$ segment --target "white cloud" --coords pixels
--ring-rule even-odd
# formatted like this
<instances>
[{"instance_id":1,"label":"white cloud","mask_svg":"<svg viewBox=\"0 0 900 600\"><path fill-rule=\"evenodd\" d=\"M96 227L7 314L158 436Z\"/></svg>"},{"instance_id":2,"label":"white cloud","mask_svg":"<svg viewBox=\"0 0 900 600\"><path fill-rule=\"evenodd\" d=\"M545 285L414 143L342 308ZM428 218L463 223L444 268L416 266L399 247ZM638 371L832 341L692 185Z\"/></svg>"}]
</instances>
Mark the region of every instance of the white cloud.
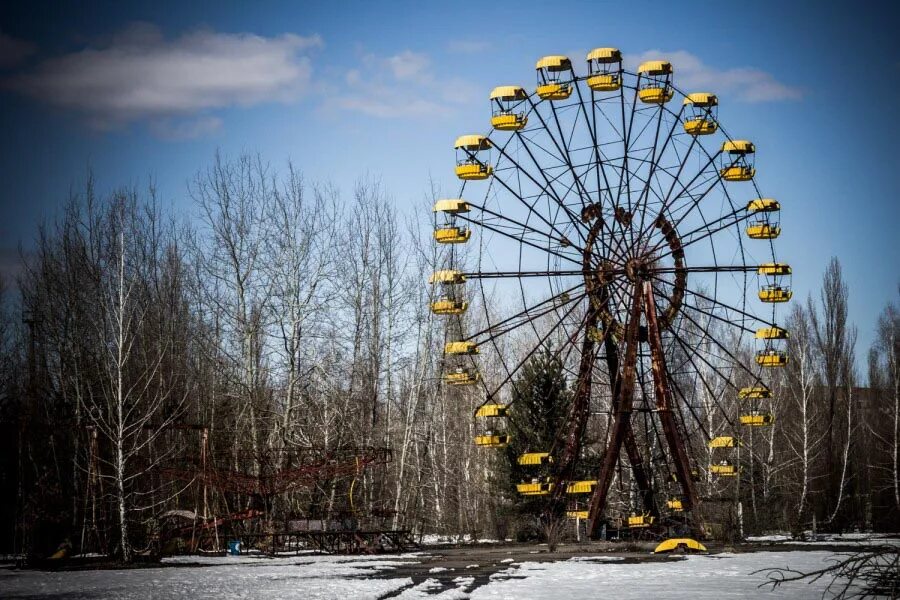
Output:
<instances>
[{"instance_id":1,"label":"white cloud","mask_svg":"<svg viewBox=\"0 0 900 600\"><path fill-rule=\"evenodd\" d=\"M759 69L748 67L720 69L707 65L694 55L686 51L663 52L658 50L651 50L638 55L625 55L625 63L629 69L634 70L638 64L646 60L663 59L668 60L673 64L675 85L684 92L703 91L713 92L721 96L731 96L741 101L750 102L762 102L800 99L803 94L801 89L778 81L771 74Z\"/></svg>"},{"instance_id":2,"label":"white cloud","mask_svg":"<svg viewBox=\"0 0 900 600\"><path fill-rule=\"evenodd\" d=\"M304 37L292 34L269 37L243 33L233 34L201 30L167 40L154 25L138 23L112 37L108 44L48 59L29 72L13 78L6 83L13 89L49 104L81 113L94 126L104 129L144 119L160 131L174 131L170 117L192 115L230 106L249 106L266 102L292 102L309 90L312 69L309 58L302 53L323 44L318 36ZM178 125L199 132L216 130L222 122L207 118Z\"/></svg>"},{"instance_id":3,"label":"white cloud","mask_svg":"<svg viewBox=\"0 0 900 600\"><path fill-rule=\"evenodd\" d=\"M436 78L431 60L427 55L406 50L388 57L383 57L369 54L362 57L360 67L349 70L344 75L344 86L338 90L333 90L327 105L343 110L358 112L378 118L389 118L427 116L445 116L476 99L478 93L471 84L458 78Z\"/></svg>"},{"instance_id":4,"label":"white cloud","mask_svg":"<svg viewBox=\"0 0 900 600\"><path fill-rule=\"evenodd\" d=\"M36 46L29 42L17 39L0 32L0 69L5 69L13 67L17 65L36 51Z\"/></svg>"}]
</instances>

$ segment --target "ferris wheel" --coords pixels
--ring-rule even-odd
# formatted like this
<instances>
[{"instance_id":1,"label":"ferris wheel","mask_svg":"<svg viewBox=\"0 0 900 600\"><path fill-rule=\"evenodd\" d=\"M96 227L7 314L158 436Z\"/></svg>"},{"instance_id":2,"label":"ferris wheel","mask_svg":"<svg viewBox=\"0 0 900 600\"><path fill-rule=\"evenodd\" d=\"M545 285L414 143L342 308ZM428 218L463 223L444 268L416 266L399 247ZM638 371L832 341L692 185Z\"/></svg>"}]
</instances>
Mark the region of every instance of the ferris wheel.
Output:
<instances>
[{"instance_id":1,"label":"ferris wheel","mask_svg":"<svg viewBox=\"0 0 900 600\"><path fill-rule=\"evenodd\" d=\"M490 130L456 139L456 175L462 182L458 197L436 202L434 239L442 250L440 268L433 273L433 313L449 317L443 383L454 386L481 386L486 398L474 415L482 427L474 443L487 448L505 448L517 433L507 427L518 375L536 352L549 352L565 371L572 394L567 416L550 448L529 448L517 460L536 474L516 487L520 494L548 497L547 515L587 518L589 536L618 516L621 527L640 530L675 522L702 534L698 510L701 482L740 479L740 463L734 460L743 427L763 427L773 424L768 369L785 365L787 332L776 323L776 306L791 299L791 267L776 258L774 242L781 232L778 201L763 196L756 184L755 145L749 140L731 138L718 119L718 98L710 92L683 93L674 83L674 66L665 60L646 61L633 72L625 69L618 48L597 48L589 53L581 75L566 56L546 56L537 61L535 91L509 84L490 92ZM502 371L487 378L477 356L487 350L501 359ZM739 350L751 343L756 355Z\"/></svg>"}]
</instances>

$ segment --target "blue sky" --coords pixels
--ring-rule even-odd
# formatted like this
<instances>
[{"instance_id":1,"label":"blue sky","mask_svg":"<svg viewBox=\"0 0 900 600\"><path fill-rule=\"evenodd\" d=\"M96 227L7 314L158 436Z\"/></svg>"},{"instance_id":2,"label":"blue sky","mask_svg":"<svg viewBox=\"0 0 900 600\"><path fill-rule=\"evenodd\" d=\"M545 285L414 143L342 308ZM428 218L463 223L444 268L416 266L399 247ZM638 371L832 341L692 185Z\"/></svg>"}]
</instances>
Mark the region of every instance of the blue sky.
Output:
<instances>
[{"instance_id":1,"label":"blue sky","mask_svg":"<svg viewBox=\"0 0 900 600\"><path fill-rule=\"evenodd\" d=\"M655 55L673 60L676 84L719 93L720 119L731 134L757 143L757 181L764 194L781 200L784 232L778 242L778 255L794 266L797 297L817 290L826 263L833 254L842 260L851 295L851 318L860 328L859 354L864 355L872 341L875 318L886 302L896 300L900 266L897 236L900 163L896 153L900 51L891 3L693 2L681 6L671 2L361 3L345 2L244 4L205 1L189 3L4 3L0 10L0 172L5 183L0 201L0 262L8 265L19 242L28 248L38 223L50 218L91 167L102 190L154 179L164 204L188 216L187 181L220 150L227 155L257 150L276 167L291 159L312 180L329 180L348 192L359 175L377 175L402 209L425 203L430 177L451 197L455 190L452 142L458 134L486 130L489 89L500 84L534 85L534 61L543 54L569 54L578 67L591 47L613 45L631 57ZM196 77L207 66L211 76Z\"/></svg>"}]
</instances>

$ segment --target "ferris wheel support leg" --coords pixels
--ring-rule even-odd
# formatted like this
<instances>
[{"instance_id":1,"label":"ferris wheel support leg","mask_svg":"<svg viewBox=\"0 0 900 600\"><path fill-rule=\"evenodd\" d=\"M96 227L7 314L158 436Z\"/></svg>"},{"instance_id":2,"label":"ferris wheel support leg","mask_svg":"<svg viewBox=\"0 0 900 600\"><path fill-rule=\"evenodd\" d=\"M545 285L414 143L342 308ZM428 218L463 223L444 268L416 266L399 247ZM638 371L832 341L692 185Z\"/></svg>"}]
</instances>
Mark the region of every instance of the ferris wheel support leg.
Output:
<instances>
[{"instance_id":1,"label":"ferris wheel support leg","mask_svg":"<svg viewBox=\"0 0 900 600\"><path fill-rule=\"evenodd\" d=\"M659 326L657 320L652 288L649 281L643 284L644 301L651 357L652 374L654 382L657 411L674 464L675 470L684 495L683 504L685 510L691 512L694 527L701 536L704 532L698 513L699 503L695 485L690 472L690 465L684 443L676 428L671 392L668 385L666 366Z\"/></svg>"},{"instance_id":2,"label":"ferris wheel support leg","mask_svg":"<svg viewBox=\"0 0 900 600\"><path fill-rule=\"evenodd\" d=\"M641 286L635 286L630 315L625 335L625 358L621 376L617 382L618 386L615 402L615 417L610 438L601 465L598 481L591 499L587 531L588 537L594 538L599 530L602 514L605 508L607 495L630 423L633 401L638 345L638 335L641 307Z\"/></svg>"}]
</instances>

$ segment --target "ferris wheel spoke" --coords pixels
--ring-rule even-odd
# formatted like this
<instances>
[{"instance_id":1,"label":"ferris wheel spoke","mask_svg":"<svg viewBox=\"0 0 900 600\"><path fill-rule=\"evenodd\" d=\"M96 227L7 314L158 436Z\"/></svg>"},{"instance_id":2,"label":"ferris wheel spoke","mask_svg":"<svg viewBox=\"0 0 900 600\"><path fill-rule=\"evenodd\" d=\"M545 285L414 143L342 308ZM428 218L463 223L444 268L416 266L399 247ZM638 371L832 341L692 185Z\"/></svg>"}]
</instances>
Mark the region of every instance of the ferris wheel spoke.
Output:
<instances>
[{"instance_id":1,"label":"ferris wheel spoke","mask_svg":"<svg viewBox=\"0 0 900 600\"><path fill-rule=\"evenodd\" d=\"M754 381L762 384L762 380L758 374L752 371L727 348L714 336L709 336L708 338L710 342L716 346L731 360L733 365L747 373ZM686 313L682 313L683 316L695 326L702 330L703 330L702 326ZM736 390L737 386L733 382L729 382ZM724 357L718 356L720 359L724 360Z\"/></svg>"},{"instance_id":2,"label":"ferris wheel spoke","mask_svg":"<svg viewBox=\"0 0 900 600\"><path fill-rule=\"evenodd\" d=\"M486 222L468 218L462 215L458 215L458 218L468 223L482 227L511 239L560 258L576 264L581 264L583 260L556 251L552 249L531 241L524 239L524 233L528 231L544 236L551 241L559 241L558 239L542 231L534 229L503 216L484 209L483 211L516 224L524 229L520 235L516 235L500 227L494 226ZM470 203L474 207L478 206Z\"/></svg>"},{"instance_id":3,"label":"ferris wheel spoke","mask_svg":"<svg viewBox=\"0 0 900 600\"><path fill-rule=\"evenodd\" d=\"M530 359L533 355L543 347L546 341L559 327L567 316L579 305L575 302L572 307L549 329L545 335L541 337L536 344L515 366L512 370L508 370L508 375L488 396L489 399L493 397L502 389L504 385L512 381L514 376ZM563 344L551 356L554 358L558 357L562 349L567 345L571 345L574 341L574 337L571 337ZM585 323L586 312L584 317L581 319L581 326ZM508 403L512 404L515 398Z\"/></svg>"},{"instance_id":4,"label":"ferris wheel spoke","mask_svg":"<svg viewBox=\"0 0 900 600\"><path fill-rule=\"evenodd\" d=\"M743 317L759 323L767 325L770 327L778 327L775 323L770 322L744 310L723 302L693 289L685 287L684 290L686 294L690 294L699 298L717 305L727 310L730 310ZM672 285L662 279L653 277L658 281Z\"/></svg>"},{"instance_id":5,"label":"ferris wheel spoke","mask_svg":"<svg viewBox=\"0 0 900 600\"><path fill-rule=\"evenodd\" d=\"M526 319L533 320L550 313L560 307L557 303L562 295L569 294L584 286L583 282L571 287L564 291L554 295L532 306L527 306L522 310L467 337L463 340L472 341L483 335L493 333L500 328L514 323L516 319ZM572 302L577 303L586 296L586 293L582 293L565 301L560 301L561 304L567 304ZM515 324L514 329L526 323L525 322ZM502 333L508 333L510 330L501 329ZM537 309L541 309L539 313L534 313Z\"/></svg>"},{"instance_id":6,"label":"ferris wheel spoke","mask_svg":"<svg viewBox=\"0 0 900 600\"><path fill-rule=\"evenodd\" d=\"M552 277L583 276L584 272L582 268L578 270L557 270L535 271L483 271L465 272L461 274L468 279L485 279L508 278L531 277Z\"/></svg>"},{"instance_id":7,"label":"ferris wheel spoke","mask_svg":"<svg viewBox=\"0 0 900 600\"><path fill-rule=\"evenodd\" d=\"M678 164L678 169L672 179L672 184L663 200L658 213L660 216L664 215L668 205L668 200L686 164L697 141L697 136L691 136L691 142L683 157ZM680 122L681 116L684 111L684 104L682 106L672 123L672 127L667 138L660 155L664 154L668 145L670 140L673 138L676 128ZM645 222L644 218L646 211L641 214L641 225L638 231L638 240L643 239L652 226L653 220L645 227ZM650 174L647 178L647 189L649 189L651 180L656 170L655 152Z\"/></svg>"},{"instance_id":8,"label":"ferris wheel spoke","mask_svg":"<svg viewBox=\"0 0 900 600\"><path fill-rule=\"evenodd\" d=\"M514 190L508 183L498 176L495 171L493 180L497 182L512 195L522 203L526 207L528 211L545 224L553 231L557 233L562 237L567 237L556 228L554 224L533 208L535 207L531 204L519 193ZM578 227L574 228L581 238L582 243L586 241L583 232ZM561 200L555 199L559 204L565 208ZM530 179L532 177L528 175ZM537 200L536 198L535 205Z\"/></svg>"},{"instance_id":9,"label":"ferris wheel spoke","mask_svg":"<svg viewBox=\"0 0 900 600\"><path fill-rule=\"evenodd\" d=\"M578 225L579 221L556 191L544 170L539 170L546 183L542 185L533 175L525 169L503 149L498 148L502 156L514 166L518 174L524 174L539 190L538 198L545 194L554 201L569 217L582 242L587 241L584 233ZM538 212L519 194L513 191L510 185L494 171L494 179L523 203L537 216L555 230L552 224ZM522 145L533 161L537 164L527 145L523 143Z\"/></svg>"},{"instance_id":10,"label":"ferris wheel spoke","mask_svg":"<svg viewBox=\"0 0 900 600\"><path fill-rule=\"evenodd\" d=\"M745 209L741 207L719 219L711 222L706 226L697 228L684 236L688 239L682 242L681 247L685 248L691 245L709 238L718 233L740 224L753 216L752 212L741 215L738 214ZM737 217L732 220L711 230L710 226L715 225L732 217ZM658 256L663 257L670 255L671 251ZM698 233L702 234L695 237L691 236Z\"/></svg>"}]
</instances>

